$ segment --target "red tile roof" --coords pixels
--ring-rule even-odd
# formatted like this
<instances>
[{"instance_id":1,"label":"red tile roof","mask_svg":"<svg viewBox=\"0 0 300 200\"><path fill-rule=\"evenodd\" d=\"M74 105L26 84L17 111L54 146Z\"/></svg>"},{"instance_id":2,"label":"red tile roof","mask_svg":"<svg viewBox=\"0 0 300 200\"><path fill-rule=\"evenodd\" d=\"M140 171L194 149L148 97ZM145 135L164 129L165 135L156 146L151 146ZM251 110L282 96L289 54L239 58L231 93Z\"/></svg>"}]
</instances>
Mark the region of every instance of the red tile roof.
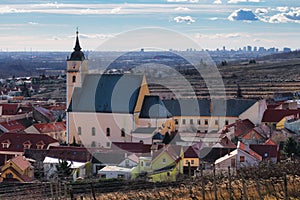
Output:
<instances>
[{"instance_id":1,"label":"red tile roof","mask_svg":"<svg viewBox=\"0 0 300 200\"><path fill-rule=\"evenodd\" d=\"M34 124L33 126L41 133L59 132L61 132L66 130L66 123L64 122L55 122L51 123L42 123Z\"/></svg>"},{"instance_id":2,"label":"red tile roof","mask_svg":"<svg viewBox=\"0 0 300 200\"><path fill-rule=\"evenodd\" d=\"M259 160L262 160L262 156L257 152L252 149L252 148L247 145L243 144L245 143L239 142L238 143L238 148L244 151L245 151L254 157Z\"/></svg>"},{"instance_id":3,"label":"red tile roof","mask_svg":"<svg viewBox=\"0 0 300 200\"><path fill-rule=\"evenodd\" d=\"M277 147L277 145L271 138L267 140L264 144L265 145L276 145Z\"/></svg>"},{"instance_id":4,"label":"red tile roof","mask_svg":"<svg viewBox=\"0 0 300 200\"><path fill-rule=\"evenodd\" d=\"M300 109L294 110L290 110L274 109L266 109L263 115L262 122L278 122L283 119L283 118L287 116L300 114Z\"/></svg>"},{"instance_id":5,"label":"red tile roof","mask_svg":"<svg viewBox=\"0 0 300 200\"><path fill-rule=\"evenodd\" d=\"M19 104L12 103L8 103L6 104L0 104L0 107L2 107L2 115L16 115L19 107Z\"/></svg>"},{"instance_id":6,"label":"red tile roof","mask_svg":"<svg viewBox=\"0 0 300 200\"><path fill-rule=\"evenodd\" d=\"M249 132L249 131L255 127L255 126L249 119L246 119L242 120L237 120L236 122L226 126L225 129L225 133L227 128L228 129L234 127L234 136L237 137L238 137Z\"/></svg>"},{"instance_id":7,"label":"red tile roof","mask_svg":"<svg viewBox=\"0 0 300 200\"><path fill-rule=\"evenodd\" d=\"M23 130L27 127L24 126L20 123L17 121L14 120L6 122L1 122L0 124L3 128L7 130L7 131L2 130L5 132L18 132Z\"/></svg>"},{"instance_id":8,"label":"red tile roof","mask_svg":"<svg viewBox=\"0 0 300 200\"><path fill-rule=\"evenodd\" d=\"M58 145L58 141L49 136L45 134L30 134L20 133L16 133L8 132L10 133L5 133L0 136L0 151L4 151L9 152L7 151L18 152L22 152L24 151L24 147L23 144L27 142L30 142L31 144L31 149L37 149L37 144L41 142L41 141L44 142L45 146L44 144L43 149L47 149L49 145L54 143ZM9 147L7 148L3 147L2 143L6 142L4 141L9 141L10 143Z\"/></svg>"}]
</instances>

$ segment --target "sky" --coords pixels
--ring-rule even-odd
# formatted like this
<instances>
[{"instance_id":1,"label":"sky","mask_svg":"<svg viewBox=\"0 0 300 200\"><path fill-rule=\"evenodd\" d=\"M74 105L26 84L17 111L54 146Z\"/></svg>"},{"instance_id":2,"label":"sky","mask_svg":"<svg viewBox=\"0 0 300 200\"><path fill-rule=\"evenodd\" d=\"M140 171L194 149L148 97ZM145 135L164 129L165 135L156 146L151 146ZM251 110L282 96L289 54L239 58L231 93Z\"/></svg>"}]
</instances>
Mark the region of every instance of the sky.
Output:
<instances>
[{"instance_id":1,"label":"sky","mask_svg":"<svg viewBox=\"0 0 300 200\"><path fill-rule=\"evenodd\" d=\"M84 50L95 50L104 42L112 39L125 32L151 27L162 28L182 34L191 39L204 49L214 49L218 48L235 49L248 45L268 48L275 47L279 48L288 47L295 49L300 49L300 0L294 0L134 0L123 1L119 0L59 0L55 1L29 0L0 0L0 51L72 51L76 30L78 26L81 45ZM159 36L160 32L156 30L155 34ZM173 48L171 44L168 48Z\"/></svg>"}]
</instances>

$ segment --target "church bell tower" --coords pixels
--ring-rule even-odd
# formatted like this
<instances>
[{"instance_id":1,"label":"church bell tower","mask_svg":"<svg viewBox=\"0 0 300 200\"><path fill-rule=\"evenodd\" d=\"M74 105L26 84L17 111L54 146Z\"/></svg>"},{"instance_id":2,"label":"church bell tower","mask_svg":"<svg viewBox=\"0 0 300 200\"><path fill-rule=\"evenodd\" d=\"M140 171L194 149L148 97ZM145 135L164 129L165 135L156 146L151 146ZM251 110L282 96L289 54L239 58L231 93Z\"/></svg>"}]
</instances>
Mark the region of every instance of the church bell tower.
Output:
<instances>
[{"instance_id":1,"label":"church bell tower","mask_svg":"<svg viewBox=\"0 0 300 200\"><path fill-rule=\"evenodd\" d=\"M80 50L82 49L79 42L79 34L77 29L76 34L76 38L74 50L71 54L70 59L68 56L67 61L67 68L66 72L67 78L67 108L69 107L73 93L75 87L81 87L82 84L84 80L85 76L88 72L88 59L86 59L84 53Z\"/></svg>"}]
</instances>

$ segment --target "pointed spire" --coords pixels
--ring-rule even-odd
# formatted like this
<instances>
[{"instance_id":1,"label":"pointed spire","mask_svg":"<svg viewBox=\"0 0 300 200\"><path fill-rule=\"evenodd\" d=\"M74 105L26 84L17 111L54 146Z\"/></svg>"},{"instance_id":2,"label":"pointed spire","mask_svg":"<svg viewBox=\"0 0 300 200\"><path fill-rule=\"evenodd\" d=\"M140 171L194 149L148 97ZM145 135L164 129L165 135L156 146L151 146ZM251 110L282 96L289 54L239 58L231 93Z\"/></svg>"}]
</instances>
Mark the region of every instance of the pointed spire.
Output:
<instances>
[{"instance_id":1,"label":"pointed spire","mask_svg":"<svg viewBox=\"0 0 300 200\"><path fill-rule=\"evenodd\" d=\"M77 28L76 35L76 41L74 49L76 51L80 51L82 48L80 46L78 34L79 34L78 30L78 26Z\"/></svg>"}]
</instances>

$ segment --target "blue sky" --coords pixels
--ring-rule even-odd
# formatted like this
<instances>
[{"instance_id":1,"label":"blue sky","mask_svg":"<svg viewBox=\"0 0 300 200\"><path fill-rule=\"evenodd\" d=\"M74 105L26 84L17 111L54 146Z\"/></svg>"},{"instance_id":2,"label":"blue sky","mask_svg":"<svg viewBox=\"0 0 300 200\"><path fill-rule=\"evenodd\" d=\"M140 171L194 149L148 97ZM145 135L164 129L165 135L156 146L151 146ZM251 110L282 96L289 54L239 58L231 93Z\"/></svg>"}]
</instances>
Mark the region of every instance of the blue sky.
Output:
<instances>
[{"instance_id":1,"label":"blue sky","mask_svg":"<svg viewBox=\"0 0 300 200\"><path fill-rule=\"evenodd\" d=\"M0 0L0 50L5 51L41 50L60 51L71 51L73 46L76 27L79 27L82 46L85 50L92 50L98 47L103 41L111 39L120 33L143 27L161 27L181 33L194 40L204 49L214 49L223 47L236 49L247 45L283 48L287 46L296 49L300 48L299 34L300 30L300 1L296 0L135 0L124 1L114 0L107 1L85 0L44 1L38 0Z\"/></svg>"}]
</instances>

